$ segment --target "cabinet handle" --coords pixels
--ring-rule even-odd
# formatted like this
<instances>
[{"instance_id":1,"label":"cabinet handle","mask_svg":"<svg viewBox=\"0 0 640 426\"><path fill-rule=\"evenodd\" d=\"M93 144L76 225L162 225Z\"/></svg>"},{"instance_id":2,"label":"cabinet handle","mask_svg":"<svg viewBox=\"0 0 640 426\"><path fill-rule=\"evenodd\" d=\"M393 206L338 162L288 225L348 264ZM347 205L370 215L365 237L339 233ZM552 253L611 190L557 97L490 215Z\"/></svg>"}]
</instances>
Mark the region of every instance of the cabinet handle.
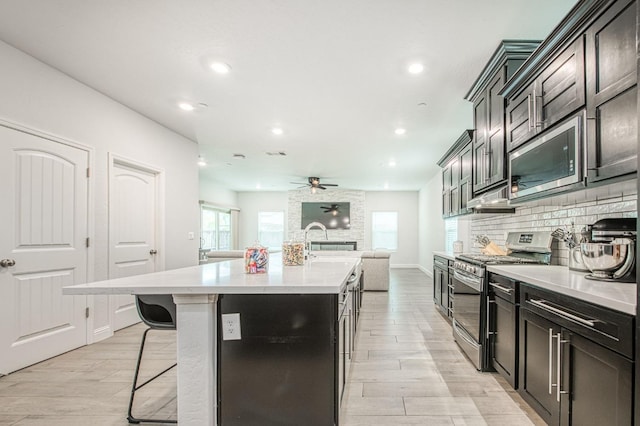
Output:
<instances>
[{"instance_id":1,"label":"cabinet handle","mask_svg":"<svg viewBox=\"0 0 640 426\"><path fill-rule=\"evenodd\" d=\"M561 332L558 332L556 336L557 340L557 377L556 398L557 402L560 402L560 395L568 393L567 391L561 391L562 363L562 344L568 342L568 340L562 340Z\"/></svg>"},{"instance_id":2,"label":"cabinet handle","mask_svg":"<svg viewBox=\"0 0 640 426\"><path fill-rule=\"evenodd\" d=\"M594 319L585 319L577 316L565 311L546 304L544 300L527 300L527 302L542 309L555 314L583 325L585 325L593 328L598 320Z\"/></svg>"},{"instance_id":3,"label":"cabinet handle","mask_svg":"<svg viewBox=\"0 0 640 426\"><path fill-rule=\"evenodd\" d=\"M553 365L553 339L554 337L552 328L549 328L549 349L548 353L549 357L548 368L548 391L549 395L553 395L553 387L558 385L552 383L553 377L553 373L552 369Z\"/></svg>"},{"instance_id":4,"label":"cabinet handle","mask_svg":"<svg viewBox=\"0 0 640 426\"><path fill-rule=\"evenodd\" d=\"M486 303L486 338L489 339L491 334L495 334L494 333L490 331L490 305L496 302L491 300L487 296Z\"/></svg>"},{"instance_id":5,"label":"cabinet handle","mask_svg":"<svg viewBox=\"0 0 640 426\"><path fill-rule=\"evenodd\" d=\"M531 94L528 94L527 97L528 118L528 125L529 131L531 131L533 127L532 109L531 106Z\"/></svg>"},{"instance_id":6,"label":"cabinet handle","mask_svg":"<svg viewBox=\"0 0 640 426\"><path fill-rule=\"evenodd\" d=\"M533 112L533 122L532 127L538 127L537 107L536 98L536 92L534 88L533 91L532 98L532 102L533 108L532 106Z\"/></svg>"},{"instance_id":7,"label":"cabinet handle","mask_svg":"<svg viewBox=\"0 0 640 426\"><path fill-rule=\"evenodd\" d=\"M490 286L495 288L508 294L510 294L513 290L513 289L502 286L496 283L490 282L489 283Z\"/></svg>"}]
</instances>

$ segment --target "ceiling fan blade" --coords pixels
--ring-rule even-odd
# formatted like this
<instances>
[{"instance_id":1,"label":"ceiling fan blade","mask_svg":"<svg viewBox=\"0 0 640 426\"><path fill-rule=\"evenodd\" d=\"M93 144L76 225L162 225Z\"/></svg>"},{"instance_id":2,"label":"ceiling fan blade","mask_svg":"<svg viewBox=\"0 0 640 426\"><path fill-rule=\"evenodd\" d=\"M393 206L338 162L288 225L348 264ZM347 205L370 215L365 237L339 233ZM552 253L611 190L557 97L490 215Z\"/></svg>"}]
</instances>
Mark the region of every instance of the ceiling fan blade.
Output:
<instances>
[{"instance_id":1,"label":"ceiling fan blade","mask_svg":"<svg viewBox=\"0 0 640 426\"><path fill-rule=\"evenodd\" d=\"M338 184L328 184L324 183L321 185L326 186L338 186Z\"/></svg>"},{"instance_id":2,"label":"ceiling fan blade","mask_svg":"<svg viewBox=\"0 0 640 426\"><path fill-rule=\"evenodd\" d=\"M290 184L295 184L308 186L309 184L305 182L290 182Z\"/></svg>"},{"instance_id":3,"label":"ceiling fan blade","mask_svg":"<svg viewBox=\"0 0 640 426\"><path fill-rule=\"evenodd\" d=\"M327 190L326 189L323 185L318 184L316 187L323 190Z\"/></svg>"}]
</instances>

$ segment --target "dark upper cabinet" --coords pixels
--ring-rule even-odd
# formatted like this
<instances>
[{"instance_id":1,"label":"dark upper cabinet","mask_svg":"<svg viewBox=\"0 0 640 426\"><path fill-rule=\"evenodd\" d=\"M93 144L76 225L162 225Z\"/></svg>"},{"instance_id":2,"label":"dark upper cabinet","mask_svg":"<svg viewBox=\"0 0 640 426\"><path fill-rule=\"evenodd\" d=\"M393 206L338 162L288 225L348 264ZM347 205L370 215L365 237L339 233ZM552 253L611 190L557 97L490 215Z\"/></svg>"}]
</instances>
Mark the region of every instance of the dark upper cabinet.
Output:
<instances>
[{"instance_id":1,"label":"dark upper cabinet","mask_svg":"<svg viewBox=\"0 0 640 426\"><path fill-rule=\"evenodd\" d=\"M467 203L471 196L472 192L472 183L471 179L472 169L472 163L471 142L473 131L467 129L458 139L440 160L438 163L442 168L442 216L445 218L468 213Z\"/></svg>"},{"instance_id":2,"label":"dark upper cabinet","mask_svg":"<svg viewBox=\"0 0 640 426\"><path fill-rule=\"evenodd\" d=\"M452 215L451 192L451 167L452 166L448 165L442 169L442 217L448 217Z\"/></svg>"},{"instance_id":3,"label":"dark upper cabinet","mask_svg":"<svg viewBox=\"0 0 640 426\"><path fill-rule=\"evenodd\" d=\"M459 214L464 214L469 213L467 202L472 198L472 153L472 147L471 143L467 143L460 153L459 157L460 177L458 185L459 201Z\"/></svg>"},{"instance_id":4,"label":"dark upper cabinet","mask_svg":"<svg viewBox=\"0 0 640 426\"><path fill-rule=\"evenodd\" d=\"M505 99L499 94L506 81L538 45L538 41L503 40L500 44L465 98L473 103L474 127L474 137L472 145L473 194L476 195L507 181L507 174L505 150Z\"/></svg>"},{"instance_id":5,"label":"dark upper cabinet","mask_svg":"<svg viewBox=\"0 0 640 426\"><path fill-rule=\"evenodd\" d=\"M509 152L524 143L542 137L571 115L585 112L586 124L579 129L582 142L579 166L585 177L583 183L587 186L634 178L637 172L638 109L637 100L637 28L638 6L635 0L594 0L578 2L568 14L506 83L500 93L506 98L506 141ZM573 191L580 186L566 187Z\"/></svg>"},{"instance_id":6,"label":"dark upper cabinet","mask_svg":"<svg viewBox=\"0 0 640 426\"><path fill-rule=\"evenodd\" d=\"M586 32L587 108L588 123L587 128L588 135L587 178L588 182L596 182L636 172L637 162L637 75L636 52L636 1L618 1L593 23Z\"/></svg>"},{"instance_id":7,"label":"dark upper cabinet","mask_svg":"<svg viewBox=\"0 0 640 426\"><path fill-rule=\"evenodd\" d=\"M507 141L510 151L514 149L537 134L545 130L585 105L584 39L580 37L554 57L538 76L519 93L509 100L506 113L507 121Z\"/></svg>"}]
</instances>

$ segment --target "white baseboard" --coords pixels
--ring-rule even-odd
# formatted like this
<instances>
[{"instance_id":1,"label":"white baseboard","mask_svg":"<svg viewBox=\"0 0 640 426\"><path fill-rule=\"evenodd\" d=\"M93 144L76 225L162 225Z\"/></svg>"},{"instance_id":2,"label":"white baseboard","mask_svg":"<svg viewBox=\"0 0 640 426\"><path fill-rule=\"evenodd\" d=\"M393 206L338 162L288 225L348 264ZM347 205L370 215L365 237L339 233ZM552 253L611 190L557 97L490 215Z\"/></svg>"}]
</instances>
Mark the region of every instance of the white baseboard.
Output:
<instances>
[{"instance_id":1,"label":"white baseboard","mask_svg":"<svg viewBox=\"0 0 640 426\"><path fill-rule=\"evenodd\" d=\"M390 264L390 269L419 269L419 265L415 264L392 264L391 266Z\"/></svg>"},{"instance_id":2,"label":"white baseboard","mask_svg":"<svg viewBox=\"0 0 640 426\"><path fill-rule=\"evenodd\" d=\"M419 265L418 268L424 273L431 278L433 278L433 271L424 267L425 266Z\"/></svg>"},{"instance_id":3,"label":"white baseboard","mask_svg":"<svg viewBox=\"0 0 640 426\"><path fill-rule=\"evenodd\" d=\"M104 326L94 330L93 333L91 342L88 342L89 344L98 342L106 339L110 337L114 334L112 327L108 326Z\"/></svg>"}]
</instances>

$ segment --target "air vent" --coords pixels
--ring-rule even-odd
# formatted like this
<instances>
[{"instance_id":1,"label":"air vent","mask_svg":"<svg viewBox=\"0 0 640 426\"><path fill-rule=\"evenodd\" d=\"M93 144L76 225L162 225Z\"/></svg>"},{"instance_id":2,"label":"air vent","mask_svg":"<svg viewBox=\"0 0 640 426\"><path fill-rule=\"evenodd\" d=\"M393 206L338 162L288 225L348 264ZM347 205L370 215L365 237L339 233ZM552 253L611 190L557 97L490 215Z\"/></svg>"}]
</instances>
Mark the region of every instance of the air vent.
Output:
<instances>
[{"instance_id":1,"label":"air vent","mask_svg":"<svg viewBox=\"0 0 640 426\"><path fill-rule=\"evenodd\" d=\"M233 158L241 159L245 159L247 157L243 154L235 153L233 154Z\"/></svg>"},{"instance_id":2,"label":"air vent","mask_svg":"<svg viewBox=\"0 0 640 426\"><path fill-rule=\"evenodd\" d=\"M280 151L278 152L266 152L267 155L272 156L284 156L288 155L284 152Z\"/></svg>"}]
</instances>

